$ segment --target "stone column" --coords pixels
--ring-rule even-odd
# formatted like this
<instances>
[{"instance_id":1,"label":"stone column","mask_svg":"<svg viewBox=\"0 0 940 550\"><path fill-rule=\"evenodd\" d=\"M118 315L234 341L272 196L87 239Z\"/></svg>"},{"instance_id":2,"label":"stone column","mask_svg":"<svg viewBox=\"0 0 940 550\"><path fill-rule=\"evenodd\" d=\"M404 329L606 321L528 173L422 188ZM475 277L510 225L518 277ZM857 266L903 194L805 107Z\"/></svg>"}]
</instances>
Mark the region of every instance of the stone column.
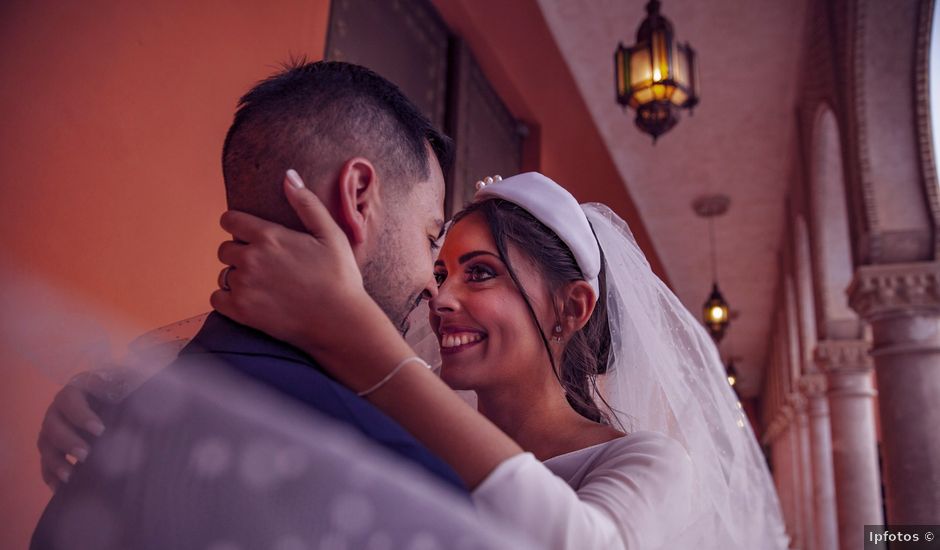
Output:
<instances>
[{"instance_id":1,"label":"stone column","mask_svg":"<svg viewBox=\"0 0 940 550\"><path fill-rule=\"evenodd\" d=\"M792 427L797 468L796 486L796 494L797 508L801 525L801 537L800 546L807 550L816 550L815 539L815 523L812 493L812 470L807 403L805 397L797 392L789 395L787 400L793 409L795 420Z\"/></svg>"},{"instance_id":2,"label":"stone column","mask_svg":"<svg viewBox=\"0 0 940 550\"><path fill-rule=\"evenodd\" d=\"M815 354L816 361L827 377L829 407L839 535L839 549L844 550L855 550L863 546L862 534L863 526L883 524L882 502L873 401L876 394L872 385L872 362L868 353L869 343L863 340L819 341Z\"/></svg>"},{"instance_id":3,"label":"stone column","mask_svg":"<svg viewBox=\"0 0 940 550\"><path fill-rule=\"evenodd\" d=\"M795 508L796 501L795 482L797 478L795 474L796 464L792 447L794 428L792 408L785 403L779 410L765 432L764 442L772 447L773 475L784 518L786 530L790 541L789 549L794 550L801 550L799 542L801 537L799 515Z\"/></svg>"},{"instance_id":4,"label":"stone column","mask_svg":"<svg viewBox=\"0 0 940 550\"><path fill-rule=\"evenodd\" d=\"M891 524L934 524L940 521L940 440L937 434L940 423L940 262L927 263L860 266L848 291L851 307L871 325L873 340L872 353L877 381L885 473L887 520Z\"/></svg>"},{"instance_id":5,"label":"stone column","mask_svg":"<svg viewBox=\"0 0 940 550\"><path fill-rule=\"evenodd\" d=\"M836 549L838 545L838 525L836 512L835 487L833 474L832 445L828 403L826 397L826 385L824 375L816 373L805 375L799 381L800 390L806 398L809 426L812 490L812 507L814 514L814 527L813 540L817 549Z\"/></svg>"},{"instance_id":6,"label":"stone column","mask_svg":"<svg viewBox=\"0 0 940 550\"><path fill-rule=\"evenodd\" d=\"M786 476L785 481L787 485L785 489L787 496L787 507L785 511L790 541L790 550L804 550L803 541L802 513L799 507L800 492L799 487L799 471L798 454L796 446L797 436L795 418L791 409L789 421L781 438L783 442L787 460Z\"/></svg>"}]
</instances>

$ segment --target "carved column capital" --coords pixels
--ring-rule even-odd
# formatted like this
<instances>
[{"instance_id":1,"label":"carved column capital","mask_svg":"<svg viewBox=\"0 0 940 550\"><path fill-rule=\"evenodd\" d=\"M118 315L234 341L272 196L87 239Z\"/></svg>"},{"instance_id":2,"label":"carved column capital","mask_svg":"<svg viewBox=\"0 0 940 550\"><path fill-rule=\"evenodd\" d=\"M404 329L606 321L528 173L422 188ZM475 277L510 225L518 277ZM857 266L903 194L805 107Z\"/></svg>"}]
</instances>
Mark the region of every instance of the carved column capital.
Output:
<instances>
[{"instance_id":1,"label":"carved column capital","mask_svg":"<svg viewBox=\"0 0 940 550\"><path fill-rule=\"evenodd\" d=\"M826 399L826 392L827 386L826 377L822 374L818 373L802 375L798 384L800 392L805 397L807 410L810 416L828 416L828 405Z\"/></svg>"},{"instance_id":2,"label":"carved column capital","mask_svg":"<svg viewBox=\"0 0 940 550\"><path fill-rule=\"evenodd\" d=\"M799 424L804 425L807 419L807 410L808 400L803 394L797 391L787 395L787 401L792 410L792 414L793 416Z\"/></svg>"},{"instance_id":3,"label":"carved column capital","mask_svg":"<svg viewBox=\"0 0 940 550\"><path fill-rule=\"evenodd\" d=\"M825 377L821 374L804 374L800 379L798 385L801 393L809 400L824 397L827 386Z\"/></svg>"},{"instance_id":4,"label":"carved column capital","mask_svg":"<svg viewBox=\"0 0 940 550\"><path fill-rule=\"evenodd\" d=\"M854 278L847 291L850 305L861 317L868 321L925 310L935 313L940 313L940 262L922 262L918 263L872 265L861 266L856 270Z\"/></svg>"},{"instance_id":5,"label":"carved column capital","mask_svg":"<svg viewBox=\"0 0 940 550\"><path fill-rule=\"evenodd\" d=\"M828 374L846 372L870 372L873 368L873 362L870 355L870 343L865 340L824 340L817 343L814 353L814 359L820 370Z\"/></svg>"},{"instance_id":6,"label":"carved column capital","mask_svg":"<svg viewBox=\"0 0 940 550\"><path fill-rule=\"evenodd\" d=\"M874 366L870 351L871 344L864 340L827 340L818 342L814 355L815 360L820 369L826 373L829 396L845 396L874 397L877 393L872 386L871 376Z\"/></svg>"},{"instance_id":7,"label":"carved column capital","mask_svg":"<svg viewBox=\"0 0 940 550\"><path fill-rule=\"evenodd\" d=\"M792 407L788 404L784 404L778 409L776 414L764 432L762 439L764 443L772 443L781 435L786 431L792 422L795 416Z\"/></svg>"}]
</instances>

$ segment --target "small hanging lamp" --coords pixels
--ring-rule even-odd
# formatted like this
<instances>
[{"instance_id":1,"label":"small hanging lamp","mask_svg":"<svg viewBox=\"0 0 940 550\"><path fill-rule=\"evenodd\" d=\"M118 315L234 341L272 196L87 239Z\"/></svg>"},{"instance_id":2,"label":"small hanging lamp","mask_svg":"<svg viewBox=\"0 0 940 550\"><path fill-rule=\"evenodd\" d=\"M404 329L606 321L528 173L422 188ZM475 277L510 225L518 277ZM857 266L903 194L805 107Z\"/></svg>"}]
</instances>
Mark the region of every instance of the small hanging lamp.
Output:
<instances>
[{"instance_id":1,"label":"small hanging lamp","mask_svg":"<svg viewBox=\"0 0 940 550\"><path fill-rule=\"evenodd\" d=\"M678 109L691 109L699 102L699 82L695 52L688 43L676 43L672 23L660 14L660 1L650 0L646 6L647 16L637 30L636 43L629 47L619 43L614 55L615 71L616 101L626 109L627 105L637 111L635 124L643 131L651 135L654 141L678 123Z\"/></svg>"},{"instance_id":2,"label":"small hanging lamp","mask_svg":"<svg viewBox=\"0 0 940 550\"><path fill-rule=\"evenodd\" d=\"M722 339L730 323L729 316L729 305L719 290L717 282L713 282L713 285L711 293L703 306L703 319L707 329L714 340L718 342Z\"/></svg>"},{"instance_id":3,"label":"small hanging lamp","mask_svg":"<svg viewBox=\"0 0 940 550\"><path fill-rule=\"evenodd\" d=\"M709 227L712 276L713 283L711 292L703 306L703 322L716 343L721 341L730 323L730 316L729 305L722 294L718 286L716 252L714 229L714 218L726 213L730 205L730 198L724 195L709 195L697 198L693 204L693 208L697 215L708 219Z\"/></svg>"},{"instance_id":4,"label":"small hanging lamp","mask_svg":"<svg viewBox=\"0 0 940 550\"><path fill-rule=\"evenodd\" d=\"M727 378L729 385L736 389L736 385L738 380L738 375L735 366L733 357L728 362L726 366L726 372Z\"/></svg>"}]
</instances>

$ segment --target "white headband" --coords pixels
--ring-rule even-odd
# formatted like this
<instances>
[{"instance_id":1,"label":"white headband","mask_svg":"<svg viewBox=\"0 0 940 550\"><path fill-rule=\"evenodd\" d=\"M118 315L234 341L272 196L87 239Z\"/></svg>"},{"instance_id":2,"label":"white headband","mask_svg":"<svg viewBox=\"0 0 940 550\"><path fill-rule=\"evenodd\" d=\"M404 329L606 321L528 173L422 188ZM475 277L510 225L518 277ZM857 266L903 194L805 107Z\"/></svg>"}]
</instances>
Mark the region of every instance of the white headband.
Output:
<instances>
[{"instance_id":1,"label":"white headband","mask_svg":"<svg viewBox=\"0 0 940 550\"><path fill-rule=\"evenodd\" d=\"M490 198L504 199L521 207L554 232L570 249L585 279L593 288L596 298L600 297L598 276L601 268L601 259L599 245L584 212L578 202L568 191L552 180L537 172L527 172L503 180L488 178L483 182L478 182L478 190L474 197L475 203Z\"/></svg>"}]
</instances>

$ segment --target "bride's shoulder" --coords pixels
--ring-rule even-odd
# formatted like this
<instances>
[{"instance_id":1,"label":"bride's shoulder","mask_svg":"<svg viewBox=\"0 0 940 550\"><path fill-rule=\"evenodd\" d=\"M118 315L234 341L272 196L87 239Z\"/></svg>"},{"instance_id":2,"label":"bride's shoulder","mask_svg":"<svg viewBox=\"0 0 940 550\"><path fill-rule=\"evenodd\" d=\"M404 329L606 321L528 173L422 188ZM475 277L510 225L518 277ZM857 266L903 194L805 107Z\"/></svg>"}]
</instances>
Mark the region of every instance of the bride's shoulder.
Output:
<instances>
[{"instance_id":1,"label":"bride's shoulder","mask_svg":"<svg viewBox=\"0 0 940 550\"><path fill-rule=\"evenodd\" d=\"M650 431L635 431L610 441L605 447L612 452L623 452L650 453L688 457L687 453L681 443L669 436L660 432Z\"/></svg>"},{"instance_id":2,"label":"bride's shoulder","mask_svg":"<svg viewBox=\"0 0 940 550\"><path fill-rule=\"evenodd\" d=\"M662 433L638 431L608 442L584 469L579 495L586 499L595 499L595 503L603 506L617 518L618 523L642 527L650 537L667 537L670 526L684 525L695 486L692 463L684 447L676 440ZM662 547L662 543L650 544L641 547ZM668 519L668 526L662 522Z\"/></svg>"},{"instance_id":3,"label":"bride's shoulder","mask_svg":"<svg viewBox=\"0 0 940 550\"><path fill-rule=\"evenodd\" d=\"M649 431L637 431L611 441L605 445L595 457L596 468L607 469L655 469L665 476L686 477L691 471L691 459L682 444L665 434Z\"/></svg>"}]
</instances>

